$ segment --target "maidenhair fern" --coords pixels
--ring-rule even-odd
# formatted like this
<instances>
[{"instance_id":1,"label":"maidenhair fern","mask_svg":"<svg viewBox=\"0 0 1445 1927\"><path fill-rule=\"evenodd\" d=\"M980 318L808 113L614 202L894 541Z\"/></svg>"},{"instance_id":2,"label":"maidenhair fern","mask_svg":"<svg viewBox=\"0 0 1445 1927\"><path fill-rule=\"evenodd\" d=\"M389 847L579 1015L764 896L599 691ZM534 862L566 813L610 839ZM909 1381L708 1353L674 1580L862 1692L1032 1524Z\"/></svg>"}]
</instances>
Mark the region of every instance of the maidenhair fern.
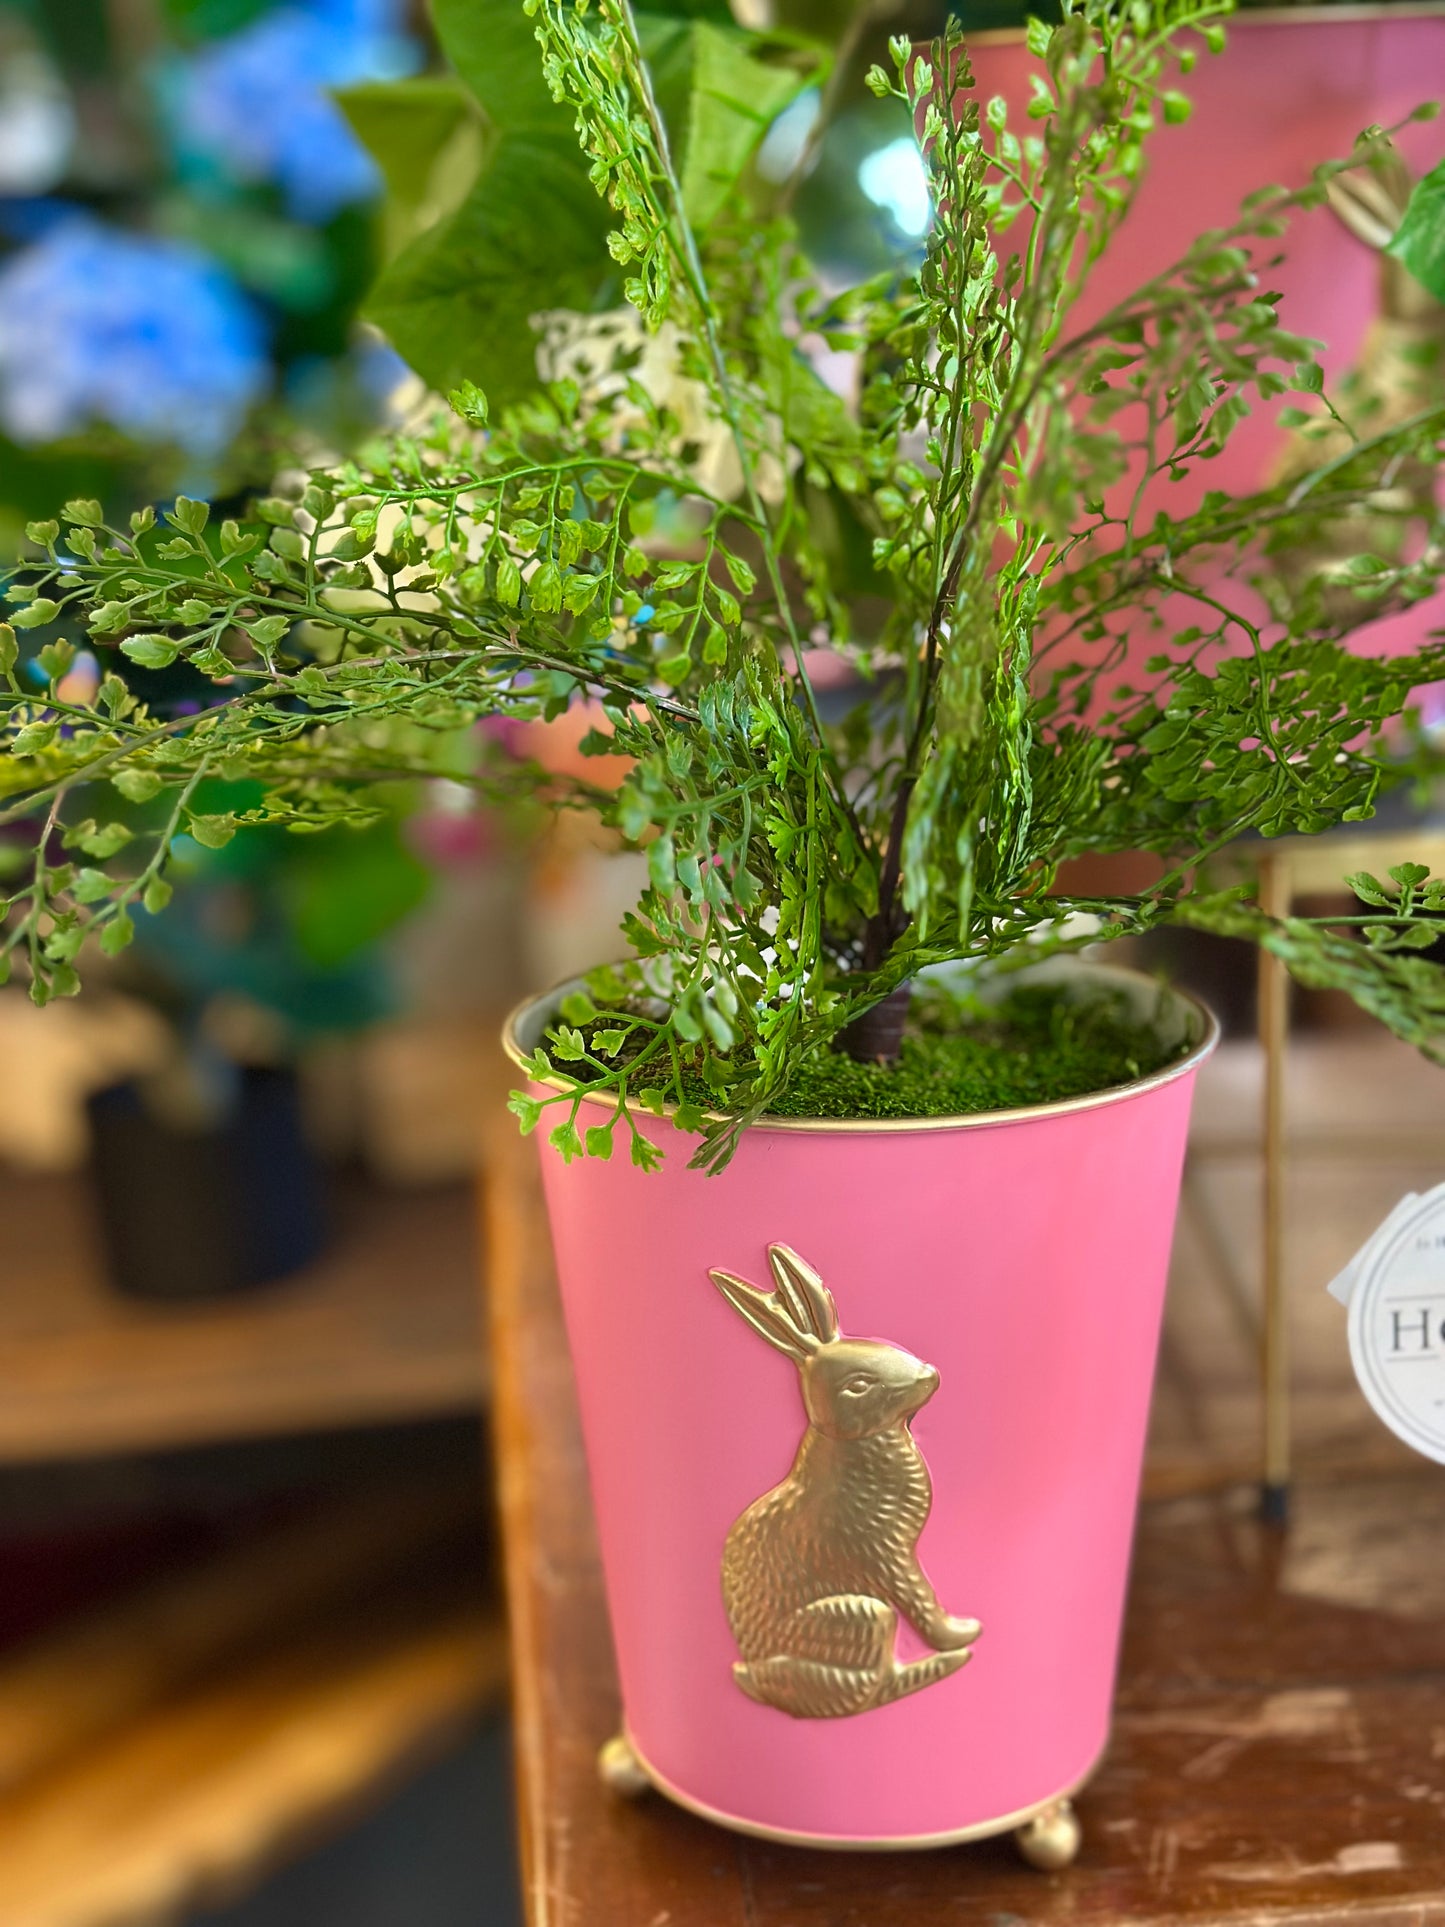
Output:
<instances>
[{"instance_id":1,"label":"maidenhair fern","mask_svg":"<svg viewBox=\"0 0 1445 1927\"><path fill-rule=\"evenodd\" d=\"M1106 312L1084 298L1137 189L1151 133L1188 115L1188 70L1223 38L1215 7L1188 0L1088 0L1028 34L1038 64L1025 125L976 93L958 30L920 51L899 40L869 83L912 116L935 208L921 264L839 293L820 284L789 215L793 184L766 184L744 166L766 123L689 149L685 171L628 0L527 0L546 81L611 212L610 250L636 314L542 315L536 389L496 413L470 384L433 420L218 525L196 500L114 529L89 501L28 532L43 557L10 594L0 822L33 826L33 864L9 901L3 951L23 960L36 1001L72 992L87 939L115 952L165 900L168 851L180 831L214 847L251 821L313 831L364 817L372 786L442 768L488 792L520 789L595 810L647 858L648 882L624 927L636 963L596 974L532 1066L554 1094L515 1100L527 1128L544 1118L562 1152L607 1155L619 1128L642 1164L657 1155L632 1118L674 1101L712 1168L819 1051L880 1048L870 1015L928 964L1056 950L1177 921L1262 942L1306 982L1342 986L1404 1038L1445 1056L1445 970L1427 959L1445 889L1410 868L1355 881L1356 918L1270 920L1242 889L1207 884L1207 863L1244 834L1308 833L1368 817L1393 767L1384 739L1415 687L1445 675L1445 648L1384 660L1351 649L1349 631L1435 591L1442 549L1428 491L1390 489L1395 475L1440 463L1445 408L1349 444L1314 473L1170 514L1167 485L1211 459L1255 404L1295 390L1307 411L1327 409L1315 343L1285 328L1269 285L1282 234L1342 167L1369 167L1387 138L1376 130L1297 190L1269 189ZM583 701L594 707L588 750L629 762L619 789L548 775L485 745L457 763L479 717L550 718ZM1154 851L1160 879L1141 893L1081 898L1058 881L1069 857ZM1326 575L1281 564L1395 514L1389 553L1335 555ZM82 635L110 666L93 701L66 701L65 676ZM184 709L147 697L148 675L185 661L206 699ZM857 700L835 719L809 673L824 656L850 670ZM823 350L852 359L857 393L845 400L819 376ZM17 635L44 631L37 689L17 674ZM727 59L771 58L740 37Z\"/></svg>"}]
</instances>

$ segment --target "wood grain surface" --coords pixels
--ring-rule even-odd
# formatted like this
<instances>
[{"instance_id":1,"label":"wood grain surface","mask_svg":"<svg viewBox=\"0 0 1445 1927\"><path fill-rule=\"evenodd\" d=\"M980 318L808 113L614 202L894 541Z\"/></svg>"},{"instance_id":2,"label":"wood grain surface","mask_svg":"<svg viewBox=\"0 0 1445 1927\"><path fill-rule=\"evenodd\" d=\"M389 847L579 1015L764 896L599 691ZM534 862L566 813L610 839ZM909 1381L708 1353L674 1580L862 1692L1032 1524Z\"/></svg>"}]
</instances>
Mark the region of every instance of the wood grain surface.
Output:
<instances>
[{"instance_id":1,"label":"wood grain surface","mask_svg":"<svg viewBox=\"0 0 1445 1927\"><path fill-rule=\"evenodd\" d=\"M1387 1455L1374 1475L1302 1483L1288 1537L1259 1526L1248 1491L1201 1492L1151 1502L1142 1514L1113 1745L1079 1805L1086 1839L1079 1863L1063 1876L1025 1869L1006 1840L925 1854L837 1856L752 1841L709 1826L652 1795L629 1804L598 1784L594 1755L618 1725L618 1703L575 1402L535 1168L535 1152L501 1124L491 1137L487 1215L496 1420L510 1616L523 1877L530 1927L930 1927L933 1922L1109 1927L1164 1921L1192 1927L1442 1927L1445 1911L1445 1474Z\"/></svg>"},{"instance_id":2,"label":"wood grain surface","mask_svg":"<svg viewBox=\"0 0 1445 1927\"><path fill-rule=\"evenodd\" d=\"M413 1768L445 1748L505 1686L505 1634L489 1581L485 1519L470 1467L440 1479L415 1477L320 1505L56 1627L0 1661L0 1927L177 1927L196 1910L242 1894L285 1858L363 1811Z\"/></svg>"},{"instance_id":3,"label":"wood grain surface","mask_svg":"<svg viewBox=\"0 0 1445 1927\"><path fill-rule=\"evenodd\" d=\"M356 1184L342 1187L335 1199L333 1239L316 1264L271 1286L202 1304L166 1305L123 1299L105 1284L87 1187L79 1178L0 1174L0 1463L65 1459L480 1411L485 1391L470 1188L399 1190Z\"/></svg>"}]
</instances>

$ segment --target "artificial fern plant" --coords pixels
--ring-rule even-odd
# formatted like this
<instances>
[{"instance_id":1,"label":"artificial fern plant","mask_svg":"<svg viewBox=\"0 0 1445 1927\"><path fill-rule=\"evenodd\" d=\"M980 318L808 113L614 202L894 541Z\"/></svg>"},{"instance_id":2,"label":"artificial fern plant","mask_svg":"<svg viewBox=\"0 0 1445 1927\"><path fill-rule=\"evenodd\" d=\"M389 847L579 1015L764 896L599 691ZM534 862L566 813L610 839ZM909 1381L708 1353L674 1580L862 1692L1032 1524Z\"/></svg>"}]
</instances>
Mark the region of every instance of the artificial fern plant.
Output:
<instances>
[{"instance_id":1,"label":"artificial fern plant","mask_svg":"<svg viewBox=\"0 0 1445 1927\"><path fill-rule=\"evenodd\" d=\"M1078 320L1080 298L1132 201L1151 133L1188 115L1187 73L1223 39L1216 8L1194 0L1084 0L1028 36L1039 65L1025 127L976 94L958 31L919 51L899 40L869 83L911 116L931 185L934 219L918 266L839 292L818 285L788 214L796 179L772 184L749 165L781 72L822 78L826 52L718 26L710 67L666 105L630 0L525 0L546 85L608 209L625 310L537 316L538 380L496 411L471 383L423 425L217 524L197 500L113 529L90 501L29 530L39 550L4 639L3 821L33 828L33 862L7 905L4 956L23 960L36 1001L74 992L86 942L114 952L166 901L169 851L178 832L215 846L248 821L315 830L365 817L369 787L434 769L595 809L647 857L649 881L624 926L636 963L598 974L534 1064L556 1094L515 1104L569 1156L582 1151L578 1091L613 1097L584 1150L606 1156L619 1129L641 1164L657 1157L632 1112L677 1100L710 1168L818 1052L889 1054L899 993L926 965L1061 950L1173 922L1254 938L1309 983L1341 986L1403 1037L1445 1056L1445 969L1426 958L1445 888L1410 869L1358 882L1355 917L1273 920L1205 867L1241 835L1313 832L1368 817L1392 766L1381 739L1416 687L1445 674L1440 644L1386 662L1351 650L1346 631L1434 591L1442 560L1432 492L1392 484L1440 461L1444 409L1375 435L1366 423L1314 474L1171 514L1166 483L1210 460L1255 402L1301 390L1304 415L1333 414L1312 343L1282 326L1268 276L1290 218L1379 151L1378 129L1296 192L1272 187L1109 312ZM592 703L591 750L629 760L620 789L564 780L487 749L458 764L457 737L483 716L546 718ZM1080 898L1059 881L1068 858L1115 850L1157 853L1159 879L1139 894ZM1324 553L1361 504L1398 523L1386 556L1337 554L1325 580L1277 565L1285 553ZM111 664L93 702L66 701L61 688L81 632ZM184 660L207 693L199 710L147 699L148 675ZM834 719L812 671L846 664L856 699ZM51 631L34 689L17 675L17 631ZM857 391L846 399L817 372L823 349L850 355Z\"/></svg>"}]
</instances>

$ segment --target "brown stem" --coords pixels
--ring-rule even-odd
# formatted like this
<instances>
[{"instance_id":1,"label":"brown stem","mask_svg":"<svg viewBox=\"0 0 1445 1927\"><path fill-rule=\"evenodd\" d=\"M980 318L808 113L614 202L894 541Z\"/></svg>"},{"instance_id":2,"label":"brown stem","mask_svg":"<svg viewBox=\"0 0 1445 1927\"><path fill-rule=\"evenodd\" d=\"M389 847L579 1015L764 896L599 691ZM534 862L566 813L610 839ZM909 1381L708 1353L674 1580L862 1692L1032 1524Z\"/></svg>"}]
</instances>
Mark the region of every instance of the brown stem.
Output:
<instances>
[{"instance_id":1,"label":"brown stem","mask_svg":"<svg viewBox=\"0 0 1445 1927\"><path fill-rule=\"evenodd\" d=\"M879 882L877 911L869 920L864 933L862 968L870 972L880 968L903 926L897 907L897 894L901 871L902 844L910 801L917 778L908 774L901 779L894 804Z\"/></svg>"},{"instance_id":2,"label":"brown stem","mask_svg":"<svg viewBox=\"0 0 1445 1927\"><path fill-rule=\"evenodd\" d=\"M900 1057L903 1034L911 996L911 984L904 982L839 1033L836 1047L858 1061L893 1065Z\"/></svg>"}]
</instances>

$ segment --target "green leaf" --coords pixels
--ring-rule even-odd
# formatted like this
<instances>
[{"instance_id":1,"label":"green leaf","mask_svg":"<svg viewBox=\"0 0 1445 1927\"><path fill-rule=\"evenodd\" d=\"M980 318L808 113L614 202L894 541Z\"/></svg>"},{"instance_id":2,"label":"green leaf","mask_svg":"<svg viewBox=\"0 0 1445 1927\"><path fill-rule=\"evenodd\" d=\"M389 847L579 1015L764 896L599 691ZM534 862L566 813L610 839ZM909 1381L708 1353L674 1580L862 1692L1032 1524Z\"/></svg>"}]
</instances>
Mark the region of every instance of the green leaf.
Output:
<instances>
[{"instance_id":1,"label":"green leaf","mask_svg":"<svg viewBox=\"0 0 1445 1927\"><path fill-rule=\"evenodd\" d=\"M207 525L210 513L209 505L204 501L179 495L171 512L166 517L173 525L194 536L199 536Z\"/></svg>"},{"instance_id":2,"label":"green leaf","mask_svg":"<svg viewBox=\"0 0 1445 1927\"><path fill-rule=\"evenodd\" d=\"M298 563L305 561L306 545L300 532L292 527L277 527L272 530L268 545L272 551L286 560Z\"/></svg>"},{"instance_id":3,"label":"green leaf","mask_svg":"<svg viewBox=\"0 0 1445 1927\"><path fill-rule=\"evenodd\" d=\"M160 775L151 770L133 767L123 767L111 773L110 780L117 791L131 803L141 804L151 800L159 791L162 785Z\"/></svg>"},{"instance_id":4,"label":"green leaf","mask_svg":"<svg viewBox=\"0 0 1445 1927\"><path fill-rule=\"evenodd\" d=\"M194 814L189 817L187 827L190 835L205 848L216 850L224 847L232 840L237 827L234 817L229 814Z\"/></svg>"},{"instance_id":5,"label":"green leaf","mask_svg":"<svg viewBox=\"0 0 1445 1927\"><path fill-rule=\"evenodd\" d=\"M83 945L86 933L84 925L70 917L51 933L44 943L44 955L50 959L65 962L73 960Z\"/></svg>"},{"instance_id":6,"label":"green leaf","mask_svg":"<svg viewBox=\"0 0 1445 1927\"><path fill-rule=\"evenodd\" d=\"M630 1156L632 1164L648 1172L658 1170L664 1161L662 1151L639 1133L635 1133L631 1139Z\"/></svg>"},{"instance_id":7,"label":"green leaf","mask_svg":"<svg viewBox=\"0 0 1445 1927\"><path fill-rule=\"evenodd\" d=\"M586 1054L586 1046L580 1030L567 1024L559 1024L549 1038L549 1048L554 1059L569 1063L582 1061Z\"/></svg>"},{"instance_id":8,"label":"green leaf","mask_svg":"<svg viewBox=\"0 0 1445 1927\"><path fill-rule=\"evenodd\" d=\"M548 561L537 568L529 580L528 587L531 604L534 610L546 613L554 612L561 608L562 590L561 575L555 563Z\"/></svg>"},{"instance_id":9,"label":"green leaf","mask_svg":"<svg viewBox=\"0 0 1445 1927\"><path fill-rule=\"evenodd\" d=\"M105 923L100 933L99 944L102 953L113 957L130 944L135 934L133 920L123 911Z\"/></svg>"},{"instance_id":10,"label":"green leaf","mask_svg":"<svg viewBox=\"0 0 1445 1927\"><path fill-rule=\"evenodd\" d=\"M64 638L50 642L38 652L35 659L48 681L53 682L63 677L74 663L77 652L73 644Z\"/></svg>"},{"instance_id":11,"label":"green leaf","mask_svg":"<svg viewBox=\"0 0 1445 1927\"><path fill-rule=\"evenodd\" d=\"M748 562L726 550L723 558L729 574L739 592L747 595L754 589L756 582L755 574Z\"/></svg>"},{"instance_id":12,"label":"green leaf","mask_svg":"<svg viewBox=\"0 0 1445 1927\"><path fill-rule=\"evenodd\" d=\"M1398 228L1387 248L1438 301L1445 302L1445 159L1415 185Z\"/></svg>"},{"instance_id":13,"label":"green leaf","mask_svg":"<svg viewBox=\"0 0 1445 1927\"><path fill-rule=\"evenodd\" d=\"M122 653L142 667L155 670L169 666L176 660L180 652L179 643L158 635L143 635L126 639L120 646Z\"/></svg>"},{"instance_id":14,"label":"green leaf","mask_svg":"<svg viewBox=\"0 0 1445 1927\"><path fill-rule=\"evenodd\" d=\"M104 519L102 504L96 499L76 499L66 503L62 511L65 522L86 527L101 527Z\"/></svg>"},{"instance_id":15,"label":"green leaf","mask_svg":"<svg viewBox=\"0 0 1445 1927\"><path fill-rule=\"evenodd\" d=\"M604 1160L611 1158L613 1146L613 1124L588 1126L585 1136L586 1155Z\"/></svg>"},{"instance_id":16,"label":"green leaf","mask_svg":"<svg viewBox=\"0 0 1445 1927\"><path fill-rule=\"evenodd\" d=\"M389 82L369 82L337 90L333 97L381 171L386 187L382 245L387 259L428 226L454 212L474 184L483 159L488 134L471 94L456 76L440 74L416 76Z\"/></svg>"},{"instance_id":17,"label":"green leaf","mask_svg":"<svg viewBox=\"0 0 1445 1927\"><path fill-rule=\"evenodd\" d=\"M375 545L374 537L351 527L343 531L330 543L328 554L331 559L346 562L363 559L373 552Z\"/></svg>"},{"instance_id":18,"label":"green leaf","mask_svg":"<svg viewBox=\"0 0 1445 1927\"><path fill-rule=\"evenodd\" d=\"M1376 878L1364 871L1348 874L1344 880L1352 892L1364 902L1380 907L1388 907L1394 904L1394 899L1383 888Z\"/></svg>"},{"instance_id":19,"label":"green leaf","mask_svg":"<svg viewBox=\"0 0 1445 1927\"><path fill-rule=\"evenodd\" d=\"M172 885L162 877L156 876L150 879L145 888L142 899L146 911L152 915L159 914L170 902L173 892Z\"/></svg>"},{"instance_id":20,"label":"green leaf","mask_svg":"<svg viewBox=\"0 0 1445 1927\"><path fill-rule=\"evenodd\" d=\"M696 227L706 228L722 208L775 118L817 78L816 66L772 61L762 56L760 39L735 28L696 22L690 29L690 85L680 168L685 210ZM639 27L650 63L661 66L660 31L643 17ZM665 83L659 85L666 109Z\"/></svg>"},{"instance_id":21,"label":"green leaf","mask_svg":"<svg viewBox=\"0 0 1445 1927\"><path fill-rule=\"evenodd\" d=\"M9 625L15 629L27 630L43 626L56 618L60 612L58 603L48 598L40 597L25 606L14 611L9 618Z\"/></svg>"},{"instance_id":22,"label":"green leaf","mask_svg":"<svg viewBox=\"0 0 1445 1927\"><path fill-rule=\"evenodd\" d=\"M500 405L516 399L536 386L534 314L555 308L591 309L614 271L606 248L607 212L589 183L567 118L547 100L559 123L553 133L510 133L496 144L474 187L455 212L418 236L382 271L365 304L366 316L387 335L401 356L433 387L447 393L472 378Z\"/></svg>"},{"instance_id":23,"label":"green leaf","mask_svg":"<svg viewBox=\"0 0 1445 1927\"><path fill-rule=\"evenodd\" d=\"M48 548L58 539L60 528L58 521L51 519L42 521L33 521L26 524L25 532L27 540L41 548Z\"/></svg>"},{"instance_id":24,"label":"green leaf","mask_svg":"<svg viewBox=\"0 0 1445 1927\"><path fill-rule=\"evenodd\" d=\"M84 852L103 861L114 855L133 839L133 833L125 824L114 821L98 829L93 822L86 822L65 838Z\"/></svg>"},{"instance_id":25,"label":"green leaf","mask_svg":"<svg viewBox=\"0 0 1445 1927\"><path fill-rule=\"evenodd\" d=\"M490 406L485 392L473 381L466 380L448 396L449 404L459 416L473 426L485 428L490 420Z\"/></svg>"},{"instance_id":26,"label":"green leaf","mask_svg":"<svg viewBox=\"0 0 1445 1927\"><path fill-rule=\"evenodd\" d=\"M675 885L675 850L671 833L662 833L647 845L648 868L652 887L661 893L669 893Z\"/></svg>"},{"instance_id":27,"label":"green leaf","mask_svg":"<svg viewBox=\"0 0 1445 1927\"><path fill-rule=\"evenodd\" d=\"M433 0L433 20L447 58L486 114L489 143L473 185L436 222L399 251L373 286L365 311L413 368L433 386L447 393L473 378L500 404L516 398L536 385L532 315L555 307L589 309L614 273L606 247L608 212L590 185L568 112L554 101L543 78L541 51L519 0ZM407 108L414 138L418 116L429 115L433 135L446 111L438 99L414 96Z\"/></svg>"},{"instance_id":28,"label":"green leaf","mask_svg":"<svg viewBox=\"0 0 1445 1927\"><path fill-rule=\"evenodd\" d=\"M71 888L71 894L76 902L84 904L95 902L109 895L113 886L111 877L103 871L92 867L81 867L77 873Z\"/></svg>"},{"instance_id":29,"label":"green leaf","mask_svg":"<svg viewBox=\"0 0 1445 1927\"><path fill-rule=\"evenodd\" d=\"M543 78L541 52L520 0L432 0L432 21L447 60L481 106L493 131L500 133L536 128L553 134L559 121L567 126L566 110L557 107Z\"/></svg>"},{"instance_id":30,"label":"green leaf","mask_svg":"<svg viewBox=\"0 0 1445 1927\"><path fill-rule=\"evenodd\" d=\"M507 1100L507 1108L518 1117L521 1134L528 1135L534 1131L541 1118L544 1107L542 1102L521 1091L512 1091Z\"/></svg>"},{"instance_id":31,"label":"green leaf","mask_svg":"<svg viewBox=\"0 0 1445 1927\"><path fill-rule=\"evenodd\" d=\"M567 109L555 103L543 78L541 53L519 0L434 0L433 15L444 52L485 113L489 137L474 181L432 225L400 249L374 285L364 310L423 379L446 393L472 378L500 405L516 399L536 386L533 315L555 308L587 310L616 303L617 273L607 247L610 213L591 184ZM685 195L694 218L709 218L764 134L771 119L812 77L798 64L772 64L752 55L757 40L732 28L721 0L703 0L639 15L639 29L679 143ZM394 97L383 111L424 120L435 137L450 111L438 96L417 95L405 107ZM415 194L414 175L402 189Z\"/></svg>"}]
</instances>

